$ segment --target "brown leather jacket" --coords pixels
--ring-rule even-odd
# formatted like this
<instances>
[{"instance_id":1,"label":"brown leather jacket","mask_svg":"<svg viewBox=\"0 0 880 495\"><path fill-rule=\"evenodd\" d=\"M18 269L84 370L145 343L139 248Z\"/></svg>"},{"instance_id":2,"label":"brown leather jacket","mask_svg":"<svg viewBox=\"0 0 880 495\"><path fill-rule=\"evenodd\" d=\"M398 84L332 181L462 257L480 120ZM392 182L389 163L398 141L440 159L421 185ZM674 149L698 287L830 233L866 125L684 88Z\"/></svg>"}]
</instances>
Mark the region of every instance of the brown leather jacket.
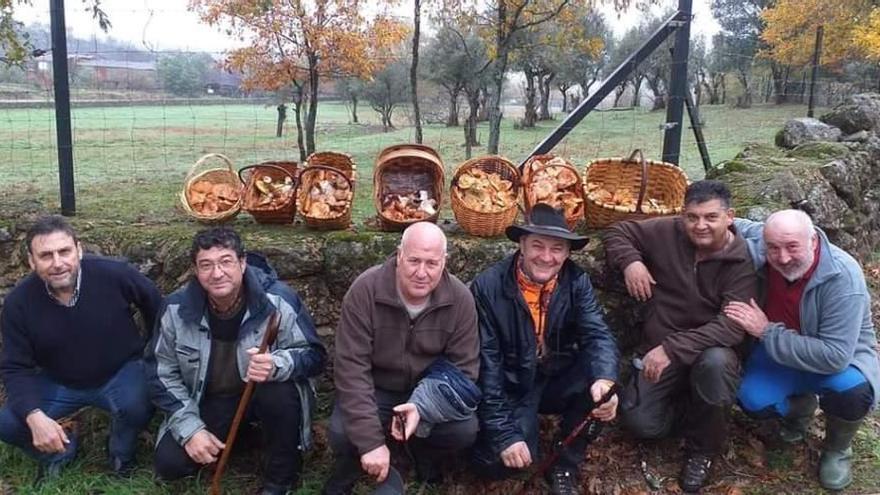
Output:
<instances>
[{"instance_id":1,"label":"brown leather jacket","mask_svg":"<svg viewBox=\"0 0 880 495\"><path fill-rule=\"evenodd\" d=\"M399 298L396 287L396 257L392 256L384 264L372 267L358 277L345 295L335 338L334 379L336 390L336 406L341 408L347 437L362 455L384 444L385 438L378 415L373 389L379 388L391 391L404 392L413 390L424 370L438 357L444 356L473 380L477 378L479 363L479 340L476 309L471 293L462 282L445 271L425 310L413 322Z\"/></svg>"}]
</instances>

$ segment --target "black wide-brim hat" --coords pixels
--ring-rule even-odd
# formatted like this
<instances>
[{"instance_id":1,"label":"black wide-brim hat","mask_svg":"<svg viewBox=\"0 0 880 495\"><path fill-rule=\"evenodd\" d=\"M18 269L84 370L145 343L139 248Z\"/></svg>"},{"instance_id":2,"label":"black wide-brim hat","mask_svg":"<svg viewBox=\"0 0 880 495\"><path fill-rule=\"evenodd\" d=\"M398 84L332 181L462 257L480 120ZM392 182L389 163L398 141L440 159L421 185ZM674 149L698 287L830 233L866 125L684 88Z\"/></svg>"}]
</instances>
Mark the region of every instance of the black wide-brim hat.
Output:
<instances>
[{"instance_id":1,"label":"black wide-brim hat","mask_svg":"<svg viewBox=\"0 0 880 495\"><path fill-rule=\"evenodd\" d=\"M571 250L581 250L588 242L588 238L570 231L566 223L563 213L546 204L540 203L533 208L525 225L510 225L505 232L507 237L517 243L523 235L533 234L562 239L569 241Z\"/></svg>"}]
</instances>

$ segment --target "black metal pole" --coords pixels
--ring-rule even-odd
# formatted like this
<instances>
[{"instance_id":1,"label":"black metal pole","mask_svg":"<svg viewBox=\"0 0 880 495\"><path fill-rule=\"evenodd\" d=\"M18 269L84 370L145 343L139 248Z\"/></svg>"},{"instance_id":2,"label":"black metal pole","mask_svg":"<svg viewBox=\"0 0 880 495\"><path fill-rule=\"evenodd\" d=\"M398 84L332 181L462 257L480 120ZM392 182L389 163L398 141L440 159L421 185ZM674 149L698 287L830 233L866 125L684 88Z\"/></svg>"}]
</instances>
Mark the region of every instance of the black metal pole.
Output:
<instances>
[{"instance_id":1,"label":"black metal pole","mask_svg":"<svg viewBox=\"0 0 880 495\"><path fill-rule=\"evenodd\" d=\"M57 146L59 169L61 211L62 215L69 216L75 215L75 196L70 106L69 78L68 69L66 37L66 27L63 0L50 0L50 18L51 28L54 90Z\"/></svg>"},{"instance_id":2,"label":"black metal pole","mask_svg":"<svg viewBox=\"0 0 880 495\"><path fill-rule=\"evenodd\" d=\"M816 38L813 56L810 87L809 91L808 110L807 116L811 118L814 116L815 90L823 41L824 33L824 26L820 24L817 28L816 33Z\"/></svg>"},{"instance_id":3,"label":"black metal pole","mask_svg":"<svg viewBox=\"0 0 880 495\"><path fill-rule=\"evenodd\" d=\"M588 114L617 86L623 83L636 66L647 58L674 31L685 23L689 23L690 17L684 18L679 11L670 17L667 21L654 32L648 40L617 67L600 85L597 90L586 98L540 143L536 147L521 163L521 167L531 156L548 153L557 144Z\"/></svg>"},{"instance_id":4,"label":"black metal pole","mask_svg":"<svg viewBox=\"0 0 880 495\"><path fill-rule=\"evenodd\" d=\"M692 16L692 0L679 0L679 13L685 22L676 31L675 42L673 50L669 99L667 103L667 110L663 148L663 161L678 165L680 155L683 115L687 89L687 73L690 37L690 24Z\"/></svg>"},{"instance_id":5,"label":"black metal pole","mask_svg":"<svg viewBox=\"0 0 880 495\"><path fill-rule=\"evenodd\" d=\"M699 112L693 101L690 91L686 91L686 97L685 101L690 121L703 165L704 171L708 171L712 166L709 154L706 145L702 129L703 124L699 116Z\"/></svg>"}]
</instances>

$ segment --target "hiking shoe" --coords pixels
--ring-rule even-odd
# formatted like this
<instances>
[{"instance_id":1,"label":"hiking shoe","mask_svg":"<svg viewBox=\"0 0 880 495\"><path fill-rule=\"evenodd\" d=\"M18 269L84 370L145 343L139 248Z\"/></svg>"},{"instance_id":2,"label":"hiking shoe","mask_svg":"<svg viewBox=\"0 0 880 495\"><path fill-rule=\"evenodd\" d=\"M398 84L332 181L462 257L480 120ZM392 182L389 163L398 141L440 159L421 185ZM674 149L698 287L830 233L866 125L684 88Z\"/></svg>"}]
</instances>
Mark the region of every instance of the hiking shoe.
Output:
<instances>
[{"instance_id":1,"label":"hiking shoe","mask_svg":"<svg viewBox=\"0 0 880 495\"><path fill-rule=\"evenodd\" d=\"M567 469L556 467L549 472L548 480L550 487L550 492L554 495L580 495L577 486L577 477L573 472Z\"/></svg>"},{"instance_id":2,"label":"hiking shoe","mask_svg":"<svg viewBox=\"0 0 880 495\"><path fill-rule=\"evenodd\" d=\"M704 454L690 454L686 462L679 481L682 489L685 493L698 493L706 482L713 462L711 456Z\"/></svg>"}]
</instances>

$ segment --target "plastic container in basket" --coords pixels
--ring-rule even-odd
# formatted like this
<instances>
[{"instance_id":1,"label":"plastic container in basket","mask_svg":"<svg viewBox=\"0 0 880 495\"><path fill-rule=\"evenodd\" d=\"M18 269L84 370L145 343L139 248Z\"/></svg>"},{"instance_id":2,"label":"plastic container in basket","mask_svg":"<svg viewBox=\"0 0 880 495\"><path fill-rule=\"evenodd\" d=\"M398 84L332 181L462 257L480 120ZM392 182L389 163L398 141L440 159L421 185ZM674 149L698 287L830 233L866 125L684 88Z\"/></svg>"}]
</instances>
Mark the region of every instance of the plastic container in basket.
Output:
<instances>
[{"instance_id":1,"label":"plastic container in basket","mask_svg":"<svg viewBox=\"0 0 880 495\"><path fill-rule=\"evenodd\" d=\"M552 154L531 156L523 166L522 177L522 192L524 211L526 215L530 214L532 208L538 203L547 203L554 207L563 209L566 223L571 230L575 230L583 218L584 204L582 180L576 168L570 162ZM540 200L533 201L530 194L530 189L537 173L552 167L562 168L573 174L573 184L565 188L566 192L571 194L570 203L556 204L550 201ZM553 161L555 163L547 163Z\"/></svg>"},{"instance_id":2,"label":"plastic container in basket","mask_svg":"<svg viewBox=\"0 0 880 495\"><path fill-rule=\"evenodd\" d=\"M413 223L421 221L437 222L442 204L442 195L445 184L445 174L442 161L438 153L429 146L414 144L405 144L386 147L377 158L373 174L373 197L381 230L389 231L401 231ZM383 213L383 201L391 195L405 195L417 194L424 190L429 199L433 199L436 203L433 214L428 214L424 218L404 219L396 218Z\"/></svg>"},{"instance_id":3,"label":"plastic container in basket","mask_svg":"<svg viewBox=\"0 0 880 495\"><path fill-rule=\"evenodd\" d=\"M451 206L457 222L464 231L472 235L484 237L498 236L504 233L506 228L513 223L516 218L518 211L517 199L519 194L520 182L519 173L515 165L503 157L494 155L473 158L464 162L458 166L453 175L450 188ZM459 178L477 168L487 174L493 173L499 175L503 180L511 183L512 199L507 206L497 211L480 211L468 205L457 192L461 186Z\"/></svg>"},{"instance_id":4,"label":"plastic container in basket","mask_svg":"<svg viewBox=\"0 0 880 495\"><path fill-rule=\"evenodd\" d=\"M623 220L633 220L678 214L682 211L685 193L688 185L688 179L682 168L660 161L646 160L640 150L636 150L627 158L606 158L592 161L585 167L585 217L588 228L605 228L616 222ZM618 197L609 202L609 194L613 197L619 191L627 191L632 193L634 202L621 202Z\"/></svg>"},{"instance_id":5,"label":"plastic container in basket","mask_svg":"<svg viewBox=\"0 0 880 495\"><path fill-rule=\"evenodd\" d=\"M206 154L197 161L186 175L183 187L179 195L181 207L186 214L200 222L211 224L227 222L235 218L241 208L242 185L230 159L221 154ZM215 211L197 209L197 205L204 203L209 193L213 199L209 200L219 205ZM212 190L208 193L208 183ZM228 204L226 208L219 208ZM218 160L223 165L218 165Z\"/></svg>"},{"instance_id":6,"label":"plastic container in basket","mask_svg":"<svg viewBox=\"0 0 880 495\"><path fill-rule=\"evenodd\" d=\"M296 211L297 162L288 162L272 161L244 167L238 171L241 182L245 184L242 208L250 214L258 224L289 224L293 223ZM280 200L264 204L265 193L261 192L260 187L271 191L272 184L282 185L277 193ZM264 181L267 176L271 180L268 182Z\"/></svg>"},{"instance_id":7,"label":"plastic container in basket","mask_svg":"<svg viewBox=\"0 0 880 495\"><path fill-rule=\"evenodd\" d=\"M352 177L354 170L349 169L347 174L338 168L330 166L318 165L309 162L300 175L300 186L298 194L298 206L300 214L308 227L319 230L341 230L346 229L350 226L352 213L352 206L354 198L354 182ZM331 194L340 191L349 193L347 199L333 198L343 204L341 212L334 216L312 214L312 192L316 187L322 194L321 181L328 181L337 182L341 180L347 185L347 190L334 187L330 188ZM328 205L328 214L333 210Z\"/></svg>"}]
</instances>

